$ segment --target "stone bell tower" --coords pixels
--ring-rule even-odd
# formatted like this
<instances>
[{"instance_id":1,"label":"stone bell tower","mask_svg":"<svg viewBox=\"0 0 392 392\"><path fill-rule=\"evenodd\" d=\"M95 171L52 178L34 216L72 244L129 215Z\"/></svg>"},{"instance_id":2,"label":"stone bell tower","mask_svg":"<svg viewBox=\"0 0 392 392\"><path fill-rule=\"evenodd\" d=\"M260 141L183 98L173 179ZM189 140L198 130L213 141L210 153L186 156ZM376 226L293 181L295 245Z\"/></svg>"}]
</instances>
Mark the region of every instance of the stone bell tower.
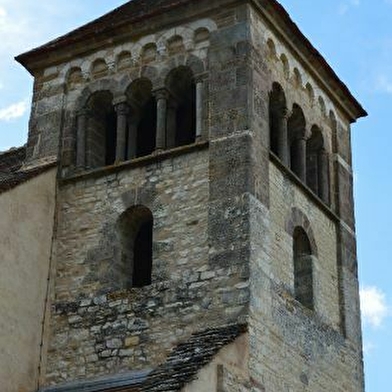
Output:
<instances>
[{"instance_id":1,"label":"stone bell tower","mask_svg":"<svg viewBox=\"0 0 392 392\"><path fill-rule=\"evenodd\" d=\"M37 387L39 391L285 391L364 391L352 187L350 124L367 114L276 0L149 0L132 0L104 16L64 36L16 58L35 76L34 94L27 151L27 165L55 156L58 163L56 218Z\"/></svg>"}]
</instances>

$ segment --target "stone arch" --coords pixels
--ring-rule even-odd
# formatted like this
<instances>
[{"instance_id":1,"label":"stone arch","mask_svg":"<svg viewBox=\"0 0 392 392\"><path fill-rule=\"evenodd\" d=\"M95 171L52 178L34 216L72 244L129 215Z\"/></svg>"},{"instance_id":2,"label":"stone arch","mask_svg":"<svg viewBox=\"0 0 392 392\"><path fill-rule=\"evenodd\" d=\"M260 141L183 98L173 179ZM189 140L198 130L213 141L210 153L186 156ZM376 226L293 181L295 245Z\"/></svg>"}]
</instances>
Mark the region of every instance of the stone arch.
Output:
<instances>
[{"instance_id":1,"label":"stone arch","mask_svg":"<svg viewBox=\"0 0 392 392\"><path fill-rule=\"evenodd\" d=\"M285 94L283 89L279 83L273 82L271 90L269 94L269 121L270 143L270 147L271 151L281 158L280 153L281 148L280 144L286 141L280 139L286 135L281 135L282 130L281 130L283 118L286 114L287 106Z\"/></svg>"},{"instance_id":2,"label":"stone arch","mask_svg":"<svg viewBox=\"0 0 392 392\"><path fill-rule=\"evenodd\" d=\"M66 82L70 88L74 87L74 86L82 84L84 81L84 79L81 68L76 66L72 66L67 72L65 78Z\"/></svg>"},{"instance_id":3,"label":"stone arch","mask_svg":"<svg viewBox=\"0 0 392 392\"><path fill-rule=\"evenodd\" d=\"M131 82L126 89L125 94L130 111L128 119L128 136L126 141L127 159L149 155L155 150L156 140L157 112L157 107L155 98L152 93L153 87L152 82L147 78L141 77Z\"/></svg>"},{"instance_id":4,"label":"stone arch","mask_svg":"<svg viewBox=\"0 0 392 392\"><path fill-rule=\"evenodd\" d=\"M133 62L132 58L132 54L131 52L127 50L123 50L117 55L115 60L118 71L119 70L125 69L131 67Z\"/></svg>"},{"instance_id":5,"label":"stone arch","mask_svg":"<svg viewBox=\"0 0 392 392\"><path fill-rule=\"evenodd\" d=\"M165 78L165 87L169 94L168 101L167 126L167 137L166 144L168 148L194 143L196 138L196 86L193 72L191 67L182 65L171 70Z\"/></svg>"},{"instance_id":6,"label":"stone arch","mask_svg":"<svg viewBox=\"0 0 392 392\"><path fill-rule=\"evenodd\" d=\"M287 123L288 141L290 154L290 168L302 181L306 181L306 140L305 142L306 134L306 119L304 113L302 109L298 104L294 104L292 111Z\"/></svg>"},{"instance_id":7,"label":"stone arch","mask_svg":"<svg viewBox=\"0 0 392 392\"><path fill-rule=\"evenodd\" d=\"M337 121L336 116L333 110L331 109L329 112L329 120L330 126L333 131L335 131L337 127Z\"/></svg>"},{"instance_id":8,"label":"stone arch","mask_svg":"<svg viewBox=\"0 0 392 392\"><path fill-rule=\"evenodd\" d=\"M175 34L167 40L167 49L168 53L170 56L178 54L184 52L185 50L184 40L182 36L178 34Z\"/></svg>"},{"instance_id":9,"label":"stone arch","mask_svg":"<svg viewBox=\"0 0 392 392\"><path fill-rule=\"evenodd\" d=\"M310 310L314 310L314 290L313 265L314 263L313 256L309 239L304 229L300 226L295 226L292 237L293 245L292 251L293 255L294 283L294 289L295 299Z\"/></svg>"},{"instance_id":10,"label":"stone arch","mask_svg":"<svg viewBox=\"0 0 392 392\"><path fill-rule=\"evenodd\" d=\"M300 226L306 234L309 241L311 253L316 257L318 257L318 251L314 234L310 222L305 213L302 212L302 210L296 207L293 207L288 217L287 216L285 227L286 231L290 237L293 237L295 228Z\"/></svg>"},{"instance_id":11,"label":"stone arch","mask_svg":"<svg viewBox=\"0 0 392 392\"><path fill-rule=\"evenodd\" d=\"M310 103L312 104L314 100L315 95L313 86L312 85L310 82L307 82L305 87Z\"/></svg>"},{"instance_id":12,"label":"stone arch","mask_svg":"<svg viewBox=\"0 0 392 392\"><path fill-rule=\"evenodd\" d=\"M210 32L208 28L204 27L200 27L196 29L195 29L193 37L194 42L197 44L199 44L203 42L209 41L210 36Z\"/></svg>"},{"instance_id":13,"label":"stone arch","mask_svg":"<svg viewBox=\"0 0 392 392\"><path fill-rule=\"evenodd\" d=\"M293 71L293 81L295 86L299 88L302 87L303 83L302 81L302 77L301 73L297 67L295 67Z\"/></svg>"},{"instance_id":14,"label":"stone arch","mask_svg":"<svg viewBox=\"0 0 392 392\"><path fill-rule=\"evenodd\" d=\"M97 78L105 76L108 74L109 70L108 64L106 63L105 59L101 58L97 58L99 59L94 60L91 65L90 70L91 75L95 78Z\"/></svg>"},{"instance_id":15,"label":"stone arch","mask_svg":"<svg viewBox=\"0 0 392 392\"><path fill-rule=\"evenodd\" d=\"M321 95L318 97L318 101L321 112L324 115L326 115L326 105L324 100L322 96Z\"/></svg>"},{"instance_id":16,"label":"stone arch","mask_svg":"<svg viewBox=\"0 0 392 392\"><path fill-rule=\"evenodd\" d=\"M121 85L116 81L112 79L104 79L100 80L97 80L90 83L84 88L76 102L75 106L76 110L80 110L84 109L89 98L92 94L96 92L105 90L110 92L113 96L117 96L121 94Z\"/></svg>"},{"instance_id":17,"label":"stone arch","mask_svg":"<svg viewBox=\"0 0 392 392\"><path fill-rule=\"evenodd\" d=\"M200 28L204 28L208 30L210 33L218 29L215 21L211 19L206 19L208 18L205 19L200 19L190 24L190 28L193 30L191 31L195 31Z\"/></svg>"},{"instance_id":18,"label":"stone arch","mask_svg":"<svg viewBox=\"0 0 392 392\"><path fill-rule=\"evenodd\" d=\"M116 229L119 239L121 249L120 254L120 262L118 263L122 278L124 288L141 287L151 285L152 275L153 247L153 215L150 209L143 205L138 204L127 208L119 217L116 223Z\"/></svg>"},{"instance_id":19,"label":"stone arch","mask_svg":"<svg viewBox=\"0 0 392 392\"><path fill-rule=\"evenodd\" d=\"M280 61L281 61L284 78L287 80L290 78L290 67L289 62L286 55L283 52L280 57Z\"/></svg>"},{"instance_id":20,"label":"stone arch","mask_svg":"<svg viewBox=\"0 0 392 392\"><path fill-rule=\"evenodd\" d=\"M268 38L267 43L268 52L268 56L272 59L276 59L277 55L276 46L274 42L271 38Z\"/></svg>"},{"instance_id":21,"label":"stone arch","mask_svg":"<svg viewBox=\"0 0 392 392\"><path fill-rule=\"evenodd\" d=\"M324 136L321 130L317 125L313 125L311 129L311 133L310 137L307 141L306 152L306 182L309 188L325 202L328 203L329 199L329 168L328 155Z\"/></svg>"},{"instance_id":22,"label":"stone arch","mask_svg":"<svg viewBox=\"0 0 392 392\"><path fill-rule=\"evenodd\" d=\"M157 46L155 42L149 42L142 47L141 54L141 58L144 63L147 63L155 61L157 57L158 53Z\"/></svg>"}]
</instances>

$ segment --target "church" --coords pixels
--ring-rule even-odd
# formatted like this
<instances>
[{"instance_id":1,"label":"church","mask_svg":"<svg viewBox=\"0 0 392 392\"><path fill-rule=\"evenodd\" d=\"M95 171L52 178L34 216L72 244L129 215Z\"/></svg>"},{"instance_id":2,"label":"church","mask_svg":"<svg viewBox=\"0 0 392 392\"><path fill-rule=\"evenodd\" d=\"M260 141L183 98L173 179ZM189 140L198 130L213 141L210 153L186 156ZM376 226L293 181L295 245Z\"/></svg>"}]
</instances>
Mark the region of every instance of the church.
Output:
<instances>
[{"instance_id":1,"label":"church","mask_svg":"<svg viewBox=\"0 0 392 392\"><path fill-rule=\"evenodd\" d=\"M15 58L35 78L27 145L0 153L1 264L0 375L2 392L174 392L364 392L364 383L353 196L353 179L351 153L351 124L368 114L276 0L134 0L63 36Z\"/></svg>"}]
</instances>

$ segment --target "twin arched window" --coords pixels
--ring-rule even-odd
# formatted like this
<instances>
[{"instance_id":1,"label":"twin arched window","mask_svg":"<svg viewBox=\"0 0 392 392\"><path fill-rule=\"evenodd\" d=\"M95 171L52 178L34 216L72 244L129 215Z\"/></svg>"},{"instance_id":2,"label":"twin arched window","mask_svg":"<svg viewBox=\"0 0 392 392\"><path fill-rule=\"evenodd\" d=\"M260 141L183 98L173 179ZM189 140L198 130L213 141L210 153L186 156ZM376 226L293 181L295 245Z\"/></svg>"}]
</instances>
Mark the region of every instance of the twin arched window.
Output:
<instances>
[{"instance_id":1,"label":"twin arched window","mask_svg":"<svg viewBox=\"0 0 392 392\"><path fill-rule=\"evenodd\" d=\"M201 82L196 86L194 76L190 68L186 66L181 66L172 70L168 75L162 88L154 90L151 81L146 78L140 78L132 82L125 92L125 96L117 103L110 91L99 91L91 95L78 116L77 127L77 143L76 161L78 168L94 168L109 165L118 162L148 155L155 151L194 143L197 137L201 136L201 120L196 118L202 116L201 105Z\"/></svg>"},{"instance_id":2,"label":"twin arched window","mask_svg":"<svg viewBox=\"0 0 392 392\"><path fill-rule=\"evenodd\" d=\"M299 105L294 104L291 112L288 111L284 92L282 88L278 83L274 83L269 98L270 143L270 149L282 162L287 167L321 199L328 204L329 202L329 168L328 157L323 137L320 128L315 125L312 127L310 137L306 131L306 120L303 112Z\"/></svg>"}]
</instances>

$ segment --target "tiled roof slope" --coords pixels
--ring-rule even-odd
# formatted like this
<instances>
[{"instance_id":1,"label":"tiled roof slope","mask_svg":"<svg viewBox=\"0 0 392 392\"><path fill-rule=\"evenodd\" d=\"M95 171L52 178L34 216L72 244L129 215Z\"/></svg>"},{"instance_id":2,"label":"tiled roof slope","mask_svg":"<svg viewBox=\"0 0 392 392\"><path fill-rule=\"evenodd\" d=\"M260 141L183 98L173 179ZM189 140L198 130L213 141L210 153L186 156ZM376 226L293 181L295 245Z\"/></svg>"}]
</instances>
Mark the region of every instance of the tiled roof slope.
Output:
<instances>
[{"instance_id":1,"label":"tiled roof slope","mask_svg":"<svg viewBox=\"0 0 392 392\"><path fill-rule=\"evenodd\" d=\"M12 148L9 150L0 153L0 177L4 173L11 173L17 170L21 167L26 156L26 148L27 147L23 146L18 148Z\"/></svg>"},{"instance_id":2,"label":"tiled roof slope","mask_svg":"<svg viewBox=\"0 0 392 392\"><path fill-rule=\"evenodd\" d=\"M166 361L154 370L143 370L96 380L76 382L51 387L41 388L38 392L150 392L173 392L180 391L182 387L195 379L199 371L212 360L215 355L225 346L233 342L238 336L247 331L247 326L244 324L232 324L219 327L211 328L195 333L186 341L173 348Z\"/></svg>"},{"instance_id":3,"label":"tiled roof slope","mask_svg":"<svg viewBox=\"0 0 392 392\"><path fill-rule=\"evenodd\" d=\"M25 182L42 173L55 165L55 162L46 162L40 165L25 170L22 168L26 155L26 147L25 146L18 148L14 148L4 152L0 152L0 194L13 188Z\"/></svg>"},{"instance_id":4,"label":"tiled roof slope","mask_svg":"<svg viewBox=\"0 0 392 392\"><path fill-rule=\"evenodd\" d=\"M206 330L202 332L198 332L192 335L189 340L176 346L172 351L165 362L148 375L147 379L142 385L141 392L151 392L178 391L185 385L195 379L199 370L210 362L220 349L234 341L238 336L246 331L246 326L241 324L235 324L222 327L212 328Z\"/></svg>"}]
</instances>

